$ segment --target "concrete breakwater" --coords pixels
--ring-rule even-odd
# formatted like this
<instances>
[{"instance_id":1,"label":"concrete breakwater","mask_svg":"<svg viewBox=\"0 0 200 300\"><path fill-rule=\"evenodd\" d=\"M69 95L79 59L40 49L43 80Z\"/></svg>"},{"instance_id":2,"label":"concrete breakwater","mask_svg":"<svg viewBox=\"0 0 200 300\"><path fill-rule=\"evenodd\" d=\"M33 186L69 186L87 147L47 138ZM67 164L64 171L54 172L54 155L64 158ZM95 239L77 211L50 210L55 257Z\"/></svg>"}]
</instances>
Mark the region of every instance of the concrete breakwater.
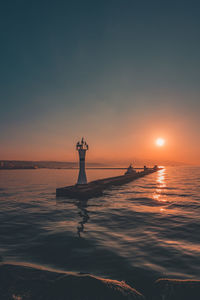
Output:
<instances>
[{"instance_id":1,"label":"concrete breakwater","mask_svg":"<svg viewBox=\"0 0 200 300\"><path fill-rule=\"evenodd\" d=\"M155 172L161 169L162 168L148 168L140 172L113 177L102 179L97 180L90 182L87 184L78 184L61 188L57 188L56 191L56 196L59 197L79 198L83 199L86 198L86 199L102 195L105 190L113 186L117 186L125 184L137 179L145 176Z\"/></svg>"},{"instance_id":2,"label":"concrete breakwater","mask_svg":"<svg viewBox=\"0 0 200 300\"><path fill-rule=\"evenodd\" d=\"M152 292L150 293L142 293L133 287L121 281L106 279L88 274L82 274L56 270L54 270L35 265L7 264L0 264L0 299L3 300L66 300L147 300L200 300L200 281L196 280L187 280L159 279L153 283Z\"/></svg>"}]
</instances>

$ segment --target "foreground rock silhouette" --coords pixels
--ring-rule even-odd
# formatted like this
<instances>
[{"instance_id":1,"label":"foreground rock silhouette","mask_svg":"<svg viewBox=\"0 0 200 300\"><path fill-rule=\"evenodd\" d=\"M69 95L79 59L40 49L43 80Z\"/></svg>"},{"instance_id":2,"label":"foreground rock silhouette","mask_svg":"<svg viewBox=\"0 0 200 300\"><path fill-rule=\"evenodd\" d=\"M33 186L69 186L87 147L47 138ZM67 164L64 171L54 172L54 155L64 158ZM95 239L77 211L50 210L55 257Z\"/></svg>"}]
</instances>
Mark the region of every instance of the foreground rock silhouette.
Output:
<instances>
[{"instance_id":1,"label":"foreground rock silhouette","mask_svg":"<svg viewBox=\"0 0 200 300\"><path fill-rule=\"evenodd\" d=\"M157 300L161 300L159 299L166 300L199 300L200 298L200 281L196 280L185 280L169 279L161 278L163 279L158 279L155 283L155 295L154 299Z\"/></svg>"},{"instance_id":2,"label":"foreground rock silhouette","mask_svg":"<svg viewBox=\"0 0 200 300\"><path fill-rule=\"evenodd\" d=\"M45 270L28 267L13 265L0 265L0 300L69 300L109 300L141 300L145 298L142 295L134 289L125 283L114 280L110 280L86 274L75 274L64 272L52 272Z\"/></svg>"},{"instance_id":3,"label":"foreground rock silhouette","mask_svg":"<svg viewBox=\"0 0 200 300\"><path fill-rule=\"evenodd\" d=\"M23 266L22 265L0 264L0 299L3 300L146 300L200 300L200 281L194 280L158 279L155 283L151 294L146 295L146 298L135 289L123 282L115 280L103 279L103 278L87 274L80 274L48 269L33 265Z\"/></svg>"}]
</instances>

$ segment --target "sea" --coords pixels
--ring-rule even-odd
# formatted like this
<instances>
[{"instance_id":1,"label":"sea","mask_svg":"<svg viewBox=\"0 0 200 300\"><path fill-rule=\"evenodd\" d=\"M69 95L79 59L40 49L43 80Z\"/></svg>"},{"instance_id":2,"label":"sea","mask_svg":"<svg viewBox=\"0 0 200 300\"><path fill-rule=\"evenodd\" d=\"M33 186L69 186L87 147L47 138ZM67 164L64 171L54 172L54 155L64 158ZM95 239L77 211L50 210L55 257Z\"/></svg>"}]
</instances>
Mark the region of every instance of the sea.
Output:
<instances>
[{"instance_id":1,"label":"sea","mask_svg":"<svg viewBox=\"0 0 200 300\"><path fill-rule=\"evenodd\" d=\"M74 184L77 180L78 170L68 169L4 170L0 170L0 260L3 262L27 264L59 270L88 273L106 278L122 280L140 289L144 284L149 285L154 280L161 277L187 279L200 279L200 167L181 166L177 167L165 167L157 172L124 185L108 189L103 196L90 199L86 201L64 198L56 198L56 188ZM87 181L119 175L123 174L125 170L87 169Z\"/></svg>"}]
</instances>

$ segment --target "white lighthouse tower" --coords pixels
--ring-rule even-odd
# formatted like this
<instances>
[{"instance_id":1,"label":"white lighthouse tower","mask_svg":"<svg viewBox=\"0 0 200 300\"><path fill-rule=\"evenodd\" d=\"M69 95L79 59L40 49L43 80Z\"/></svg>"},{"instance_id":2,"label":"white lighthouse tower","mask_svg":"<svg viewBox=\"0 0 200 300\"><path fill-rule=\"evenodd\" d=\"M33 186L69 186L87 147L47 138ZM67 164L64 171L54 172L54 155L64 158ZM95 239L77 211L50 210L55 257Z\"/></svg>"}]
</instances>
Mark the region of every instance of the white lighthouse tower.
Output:
<instances>
[{"instance_id":1,"label":"white lighthouse tower","mask_svg":"<svg viewBox=\"0 0 200 300\"><path fill-rule=\"evenodd\" d=\"M88 149L88 145L84 140L84 138L82 138L81 142L77 142L76 147L77 152L78 150L79 156L79 174L77 184L87 184L87 179L85 171L85 158L86 152Z\"/></svg>"}]
</instances>

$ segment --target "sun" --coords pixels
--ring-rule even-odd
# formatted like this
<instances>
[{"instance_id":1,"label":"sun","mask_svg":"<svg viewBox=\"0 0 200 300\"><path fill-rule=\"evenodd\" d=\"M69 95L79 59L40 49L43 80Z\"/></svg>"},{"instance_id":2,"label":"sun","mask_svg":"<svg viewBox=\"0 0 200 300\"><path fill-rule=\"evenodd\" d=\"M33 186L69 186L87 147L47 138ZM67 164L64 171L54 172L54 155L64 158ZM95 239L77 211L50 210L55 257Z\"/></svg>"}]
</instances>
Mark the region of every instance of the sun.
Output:
<instances>
[{"instance_id":1,"label":"sun","mask_svg":"<svg viewBox=\"0 0 200 300\"><path fill-rule=\"evenodd\" d=\"M157 138L155 142L157 146L161 147L164 146L165 142L166 141L162 138Z\"/></svg>"}]
</instances>

